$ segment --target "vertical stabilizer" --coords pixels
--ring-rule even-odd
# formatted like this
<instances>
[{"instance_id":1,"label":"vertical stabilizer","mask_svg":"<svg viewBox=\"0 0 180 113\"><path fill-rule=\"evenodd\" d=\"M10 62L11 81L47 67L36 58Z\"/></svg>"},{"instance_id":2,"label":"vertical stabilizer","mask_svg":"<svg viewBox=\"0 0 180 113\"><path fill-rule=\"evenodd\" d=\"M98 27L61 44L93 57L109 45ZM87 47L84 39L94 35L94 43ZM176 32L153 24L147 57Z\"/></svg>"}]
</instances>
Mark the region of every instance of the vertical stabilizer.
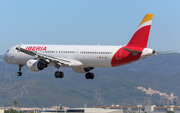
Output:
<instances>
[{"instance_id":1,"label":"vertical stabilizer","mask_svg":"<svg viewBox=\"0 0 180 113\"><path fill-rule=\"evenodd\" d=\"M153 15L154 14L146 14L144 18L141 22L136 31L129 42L126 46L127 47L135 47L146 48L147 46L148 39L150 31L152 21Z\"/></svg>"}]
</instances>

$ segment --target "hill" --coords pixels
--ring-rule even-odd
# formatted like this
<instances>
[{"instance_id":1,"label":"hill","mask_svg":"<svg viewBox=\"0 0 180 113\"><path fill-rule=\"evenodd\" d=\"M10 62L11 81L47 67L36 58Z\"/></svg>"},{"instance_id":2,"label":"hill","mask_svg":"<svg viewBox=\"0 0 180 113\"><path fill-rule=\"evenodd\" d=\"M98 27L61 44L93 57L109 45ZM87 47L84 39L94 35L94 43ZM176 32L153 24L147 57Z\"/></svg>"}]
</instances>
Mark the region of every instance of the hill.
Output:
<instances>
[{"instance_id":1,"label":"hill","mask_svg":"<svg viewBox=\"0 0 180 113\"><path fill-rule=\"evenodd\" d=\"M31 107L35 106L37 107L41 107L45 106L46 107L52 105L57 105L62 102L64 104L62 105L70 106L68 105L72 106L81 105L81 103L87 102L89 101L84 95L65 89L54 87L46 83L35 80L31 80L15 81L8 81L0 80L0 99L1 97L0 105L8 106L12 106L12 102L15 100L17 100L19 104L18 106L25 107ZM77 103L72 103L75 102Z\"/></svg>"},{"instance_id":2,"label":"hill","mask_svg":"<svg viewBox=\"0 0 180 113\"><path fill-rule=\"evenodd\" d=\"M152 56L148 57L145 59L140 60L129 65L125 65L122 67L137 71L146 72L154 73L159 74L166 76L170 76L178 72L180 72L180 53L170 53L166 54L159 54L156 56Z\"/></svg>"},{"instance_id":3,"label":"hill","mask_svg":"<svg viewBox=\"0 0 180 113\"><path fill-rule=\"evenodd\" d=\"M160 97L157 95L149 96L134 87L140 86L147 87L145 88L151 87L156 90L169 94L173 92L175 95L180 96L180 90L179 83L177 83L180 79L179 75L178 77L180 66L179 53L173 53L169 54L161 54L156 57L152 56L137 62L123 66L114 68L97 68L93 71L96 75L93 80L86 80L83 74L79 74L72 71L72 69L66 68L60 68L65 73L65 77L62 79L57 79L53 76L57 68L51 67L46 68L42 71L36 72L31 72L26 69L24 66L22 70L23 76L19 77L15 76L18 69L18 66L13 65L5 63L2 59L2 56L0 56L0 75L1 82L0 87L2 92L0 96L2 103L0 101L0 105L4 103L4 105L12 105L13 100L17 100L19 102L19 106L50 106L57 105L60 103L65 106L76 107L82 107L85 102L88 106L99 105L109 105L113 104L124 105L128 105L147 104L149 97L152 103L159 103ZM5 84L5 88L10 90L3 90L4 86ZM26 93L26 89L27 91L33 93Z\"/></svg>"},{"instance_id":4,"label":"hill","mask_svg":"<svg viewBox=\"0 0 180 113\"><path fill-rule=\"evenodd\" d=\"M60 102L63 106L78 107L83 107L84 103L86 103L89 107L95 105L109 105L113 104L126 105L135 105L139 103L142 103L146 98L150 98L150 96L149 96L134 87L141 85L132 81L127 81L122 79L118 79L108 76L101 76L101 83L99 80L93 81L82 81L78 83L78 81L73 83L72 82L68 82L69 86L68 87L62 86L56 87L51 85L47 83L36 80L32 80L30 79L13 81L7 80L0 80L0 96L1 102L0 100L0 105L7 106L11 106L13 101L16 100L20 103L19 104L18 106L23 107L27 106L30 107L38 107L58 105ZM152 98L155 100L155 99L159 98L156 94L156 96Z\"/></svg>"}]
</instances>

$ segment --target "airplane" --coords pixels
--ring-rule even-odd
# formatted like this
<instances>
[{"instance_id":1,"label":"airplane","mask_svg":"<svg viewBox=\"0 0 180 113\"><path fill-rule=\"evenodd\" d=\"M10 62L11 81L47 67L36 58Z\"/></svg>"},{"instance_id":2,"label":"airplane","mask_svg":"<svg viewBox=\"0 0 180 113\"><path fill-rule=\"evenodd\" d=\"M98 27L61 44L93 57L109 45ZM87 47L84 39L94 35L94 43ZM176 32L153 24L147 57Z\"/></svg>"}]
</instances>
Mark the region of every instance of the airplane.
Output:
<instances>
[{"instance_id":1,"label":"airplane","mask_svg":"<svg viewBox=\"0 0 180 113\"><path fill-rule=\"evenodd\" d=\"M17 72L17 76L22 76L21 68L25 65L26 65L27 69L31 71L39 71L49 66L53 66L57 68L57 70L54 75L57 78L64 78L64 74L61 70L60 72L60 67L67 67L72 68L75 72L80 73L86 73L85 76L86 79L93 79L94 77L94 73L90 72L96 67L114 67L132 63L133 62L143 59L150 56L154 54L156 54L155 50L148 48L146 48L147 46L150 31L153 15L154 14L146 14L138 27L136 31L127 45L123 46L111 46L89 45L44 45L22 44L11 47L5 54L3 58L7 63L14 64L19 66L19 72Z\"/></svg>"}]
</instances>

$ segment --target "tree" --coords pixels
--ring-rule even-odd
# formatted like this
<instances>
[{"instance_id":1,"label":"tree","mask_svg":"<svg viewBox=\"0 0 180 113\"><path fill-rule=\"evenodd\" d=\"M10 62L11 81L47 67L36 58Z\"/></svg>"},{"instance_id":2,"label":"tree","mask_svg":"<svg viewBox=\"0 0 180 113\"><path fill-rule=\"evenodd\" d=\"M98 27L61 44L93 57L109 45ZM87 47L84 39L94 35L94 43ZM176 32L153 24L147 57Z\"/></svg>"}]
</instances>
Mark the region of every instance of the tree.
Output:
<instances>
[{"instance_id":1,"label":"tree","mask_svg":"<svg viewBox=\"0 0 180 113\"><path fill-rule=\"evenodd\" d=\"M174 111L167 111L167 113L174 113Z\"/></svg>"},{"instance_id":2,"label":"tree","mask_svg":"<svg viewBox=\"0 0 180 113\"><path fill-rule=\"evenodd\" d=\"M18 104L19 103L15 100L13 103L14 106L16 107Z\"/></svg>"},{"instance_id":3,"label":"tree","mask_svg":"<svg viewBox=\"0 0 180 113\"><path fill-rule=\"evenodd\" d=\"M6 110L5 109L4 113L25 113L23 111L19 111L19 112L11 108L12 109Z\"/></svg>"},{"instance_id":4,"label":"tree","mask_svg":"<svg viewBox=\"0 0 180 113\"><path fill-rule=\"evenodd\" d=\"M11 108L11 109L4 111L4 113L17 113L17 111Z\"/></svg>"}]
</instances>

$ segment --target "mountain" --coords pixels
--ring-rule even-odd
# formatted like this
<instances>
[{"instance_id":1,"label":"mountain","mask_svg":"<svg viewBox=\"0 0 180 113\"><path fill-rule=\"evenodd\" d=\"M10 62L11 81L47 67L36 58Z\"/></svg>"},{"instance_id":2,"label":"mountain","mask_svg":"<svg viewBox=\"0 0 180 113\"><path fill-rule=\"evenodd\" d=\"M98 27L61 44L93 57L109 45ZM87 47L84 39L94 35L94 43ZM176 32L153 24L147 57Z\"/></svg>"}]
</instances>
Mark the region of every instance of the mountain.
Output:
<instances>
[{"instance_id":1,"label":"mountain","mask_svg":"<svg viewBox=\"0 0 180 113\"><path fill-rule=\"evenodd\" d=\"M84 103L85 103L90 107L94 105L98 106L99 105L109 105L113 104L126 105L135 105L139 103L143 103L146 98L152 98L134 87L141 86L143 86L140 84L135 82L122 79L123 78L119 79L106 75L100 75L100 80L91 80L91 81L84 79L86 80L77 80L77 78L73 78L75 80L67 79L67 81L63 81L64 85L58 87L53 86L48 83L37 80L28 79L24 80L3 80L5 79L0 80L0 96L1 102L0 100L0 105L6 106L10 106L14 100L18 101L19 105L17 106L22 107L26 107L24 106L33 107L44 107L62 104L63 106L76 107L83 107ZM156 96L151 99L157 100L155 99L159 98L156 94ZM62 82L60 78L58 82ZM64 86L67 84L68 84L68 86Z\"/></svg>"},{"instance_id":2,"label":"mountain","mask_svg":"<svg viewBox=\"0 0 180 113\"><path fill-rule=\"evenodd\" d=\"M47 68L42 71L36 72L29 72L24 65L23 70L22 68L23 76L19 77L15 75L18 70L18 66L5 63L2 59L2 56L0 56L0 92L0 99L3 101L0 101L0 105L10 106L15 99L19 102L19 106L27 106L31 107L38 106L36 107L59 105L60 102L63 106L78 107L83 107L85 102L89 107L96 105L109 105L113 104L124 105L132 105L143 104L147 105L150 98L152 103L159 103L160 96L156 95L151 96L147 95L143 92L134 87L141 86L148 88L150 87L153 89L158 90L167 94L174 93L174 95L180 96L180 87L179 83L180 77L178 76L180 73L180 63L179 56L180 58L180 53L170 53L168 54L159 54L157 57L153 56L147 58L134 63L123 66L112 68L97 68L92 71L95 73L95 78L92 80L86 80L84 74L75 73L72 69L68 68L60 68L65 74L64 79L58 79L54 77L54 73L56 70L56 68L52 67Z\"/></svg>"},{"instance_id":3,"label":"mountain","mask_svg":"<svg viewBox=\"0 0 180 113\"><path fill-rule=\"evenodd\" d=\"M0 99L1 97L0 105L6 106L10 106L14 100L17 100L19 104L18 106L25 107L32 107L36 106L37 107L41 107L45 106L46 107L52 105L57 105L62 102L64 106L65 105L67 106L72 105L70 106L82 105L80 104L90 100L88 100L83 94L77 93L73 91L61 88L53 87L53 86L46 83L35 80L32 80L28 79L30 80L14 81L10 81L0 80L1 84L0 85Z\"/></svg>"},{"instance_id":4,"label":"mountain","mask_svg":"<svg viewBox=\"0 0 180 113\"><path fill-rule=\"evenodd\" d=\"M180 53L169 53L167 54L159 54L156 56L151 56L146 58L133 63L129 65L125 65L122 67L137 71L146 72L148 72L160 74L167 76L170 76L178 72L180 72Z\"/></svg>"}]
</instances>

